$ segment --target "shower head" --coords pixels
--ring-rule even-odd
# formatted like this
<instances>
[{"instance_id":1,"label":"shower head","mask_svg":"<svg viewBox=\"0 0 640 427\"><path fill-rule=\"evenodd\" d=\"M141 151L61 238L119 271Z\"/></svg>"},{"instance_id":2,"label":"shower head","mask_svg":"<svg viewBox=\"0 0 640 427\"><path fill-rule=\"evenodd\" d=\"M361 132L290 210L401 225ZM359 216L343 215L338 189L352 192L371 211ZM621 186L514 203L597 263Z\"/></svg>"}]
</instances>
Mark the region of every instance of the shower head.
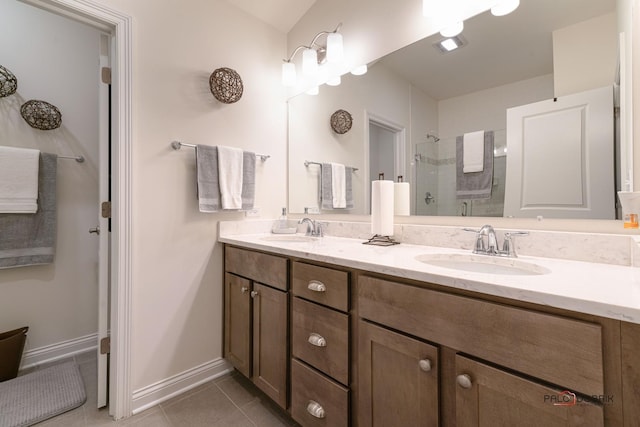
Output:
<instances>
[{"instance_id":1,"label":"shower head","mask_svg":"<svg viewBox=\"0 0 640 427\"><path fill-rule=\"evenodd\" d=\"M440 138L433 134L428 134L426 135L427 141L430 138L432 138L434 143L436 143L440 141Z\"/></svg>"}]
</instances>

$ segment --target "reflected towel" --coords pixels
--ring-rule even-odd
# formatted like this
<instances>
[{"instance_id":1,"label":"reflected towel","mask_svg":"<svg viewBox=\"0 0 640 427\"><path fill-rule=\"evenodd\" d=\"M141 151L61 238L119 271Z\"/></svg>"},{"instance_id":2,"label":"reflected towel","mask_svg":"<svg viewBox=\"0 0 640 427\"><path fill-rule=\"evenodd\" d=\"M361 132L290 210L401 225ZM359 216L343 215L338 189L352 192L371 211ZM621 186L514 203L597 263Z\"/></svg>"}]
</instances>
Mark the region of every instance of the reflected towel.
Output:
<instances>
[{"instance_id":1,"label":"reflected towel","mask_svg":"<svg viewBox=\"0 0 640 427\"><path fill-rule=\"evenodd\" d=\"M220 188L221 204L223 209L241 209L242 207L243 150L234 147L218 146L218 180Z\"/></svg>"},{"instance_id":2,"label":"reflected towel","mask_svg":"<svg viewBox=\"0 0 640 427\"><path fill-rule=\"evenodd\" d=\"M479 131L463 134L463 173L483 172L484 165L483 167L484 160L484 138L485 132L483 131Z\"/></svg>"},{"instance_id":3,"label":"reflected towel","mask_svg":"<svg viewBox=\"0 0 640 427\"><path fill-rule=\"evenodd\" d=\"M332 163L322 163L321 168L319 182L320 208L326 210L336 209L334 206L332 171ZM353 180L353 168L346 166L344 168L344 184L345 204L343 208L337 208L340 209L353 209L354 205L352 184Z\"/></svg>"},{"instance_id":4,"label":"reflected towel","mask_svg":"<svg viewBox=\"0 0 640 427\"><path fill-rule=\"evenodd\" d=\"M41 153L39 163L38 194L39 202L39 208L36 214L0 214L0 228L2 237L0 241L0 268L7 268L52 263L54 259L56 240L56 223L57 219L56 206L56 192L57 154Z\"/></svg>"},{"instance_id":5,"label":"reflected towel","mask_svg":"<svg viewBox=\"0 0 640 427\"><path fill-rule=\"evenodd\" d=\"M463 137L459 135L456 139L456 199L486 199L491 197L492 184L493 180L493 163L494 131L488 131L484 133L484 145L483 170L480 172L464 173L463 168Z\"/></svg>"},{"instance_id":6,"label":"reflected towel","mask_svg":"<svg viewBox=\"0 0 640 427\"><path fill-rule=\"evenodd\" d=\"M27 213L34 214L38 209L38 185L40 150L30 149L10 147L0 147L0 213Z\"/></svg>"},{"instance_id":7,"label":"reflected towel","mask_svg":"<svg viewBox=\"0 0 640 427\"><path fill-rule=\"evenodd\" d=\"M332 199L332 208L346 208L346 191L345 168L344 164L335 163L331 163Z\"/></svg>"},{"instance_id":8,"label":"reflected towel","mask_svg":"<svg viewBox=\"0 0 640 427\"><path fill-rule=\"evenodd\" d=\"M200 212L209 213L218 211L220 206L220 193L218 179L218 151L216 146L196 145L196 164L197 186L197 194Z\"/></svg>"}]
</instances>

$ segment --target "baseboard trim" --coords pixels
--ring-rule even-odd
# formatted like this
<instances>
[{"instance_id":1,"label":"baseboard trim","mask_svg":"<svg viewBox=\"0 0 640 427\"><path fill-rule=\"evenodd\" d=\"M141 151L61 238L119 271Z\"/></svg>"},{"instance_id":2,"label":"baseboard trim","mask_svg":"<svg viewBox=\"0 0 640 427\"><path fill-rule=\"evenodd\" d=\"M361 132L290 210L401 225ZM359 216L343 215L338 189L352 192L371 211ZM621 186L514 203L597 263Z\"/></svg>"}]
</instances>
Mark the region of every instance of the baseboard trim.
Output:
<instances>
[{"instance_id":1,"label":"baseboard trim","mask_svg":"<svg viewBox=\"0 0 640 427\"><path fill-rule=\"evenodd\" d=\"M134 391L132 398L132 412L134 415L207 382L230 372L233 368L226 360L220 358L208 362L158 382Z\"/></svg>"},{"instance_id":2,"label":"baseboard trim","mask_svg":"<svg viewBox=\"0 0 640 427\"><path fill-rule=\"evenodd\" d=\"M81 337L30 350L24 353L20 369L28 369L46 363L70 357L80 353L86 352L97 349L97 334L93 334Z\"/></svg>"}]
</instances>

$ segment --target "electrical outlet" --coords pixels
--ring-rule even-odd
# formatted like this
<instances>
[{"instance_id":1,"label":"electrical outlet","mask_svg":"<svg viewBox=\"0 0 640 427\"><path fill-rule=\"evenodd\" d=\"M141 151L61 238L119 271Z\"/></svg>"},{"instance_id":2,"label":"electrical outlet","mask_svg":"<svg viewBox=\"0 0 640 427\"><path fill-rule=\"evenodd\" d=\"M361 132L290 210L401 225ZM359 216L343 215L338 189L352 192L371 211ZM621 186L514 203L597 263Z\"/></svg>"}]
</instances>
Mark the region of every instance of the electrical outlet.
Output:
<instances>
[{"instance_id":1,"label":"electrical outlet","mask_svg":"<svg viewBox=\"0 0 640 427\"><path fill-rule=\"evenodd\" d=\"M260 209L258 208L255 208L245 211L245 217L248 218L253 218L260 217Z\"/></svg>"},{"instance_id":2,"label":"electrical outlet","mask_svg":"<svg viewBox=\"0 0 640 427\"><path fill-rule=\"evenodd\" d=\"M307 207L309 208L305 208L307 214L320 214L320 211L318 207Z\"/></svg>"}]
</instances>

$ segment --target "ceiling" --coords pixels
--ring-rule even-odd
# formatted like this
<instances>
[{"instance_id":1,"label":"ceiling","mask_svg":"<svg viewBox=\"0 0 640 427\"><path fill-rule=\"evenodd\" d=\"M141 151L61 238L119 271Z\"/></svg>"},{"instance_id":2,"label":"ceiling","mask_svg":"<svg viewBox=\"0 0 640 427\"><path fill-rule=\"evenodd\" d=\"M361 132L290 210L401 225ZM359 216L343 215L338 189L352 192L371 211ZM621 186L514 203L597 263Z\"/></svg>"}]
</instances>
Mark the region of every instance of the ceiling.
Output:
<instances>
[{"instance_id":1,"label":"ceiling","mask_svg":"<svg viewBox=\"0 0 640 427\"><path fill-rule=\"evenodd\" d=\"M269 24L279 30L287 34L298 21L317 0L224 0L228 3L232 4L248 13Z\"/></svg>"},{"instance_id":2,"label":"ceiling","mask_svg":"<svg viewBox=\"0 0 640 427\"><path fill-rule=\"evenodd\" d=\"M521 0L520 7L508 16L495 17L488 11L465 21L465 28L462 34L469 44L445 55L432 46L443 38L439 34L433 35L386 56L380 61L435 99L445 99L539 76L553 73L552 31L564 27L615 11L616 0Z\"/></svg>"}]
</instances>

